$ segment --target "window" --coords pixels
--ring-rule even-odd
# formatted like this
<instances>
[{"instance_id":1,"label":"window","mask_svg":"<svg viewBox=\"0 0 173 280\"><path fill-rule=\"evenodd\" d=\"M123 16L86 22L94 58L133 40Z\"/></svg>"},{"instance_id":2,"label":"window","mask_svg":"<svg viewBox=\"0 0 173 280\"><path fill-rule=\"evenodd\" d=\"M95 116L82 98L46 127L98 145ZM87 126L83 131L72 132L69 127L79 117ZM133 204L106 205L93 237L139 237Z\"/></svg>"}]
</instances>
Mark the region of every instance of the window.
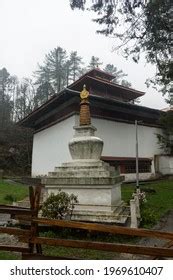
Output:
<instances>
[{"instance_id":1,"label":"window","mask_svg":"<svg viewBox=\"0 0 173 280\"><path fill-rule=\"evenodd\" d=\"M147 161L141 160L143 161L139 161L139 173L150 173L151 171L151 161L147 160L149 161L145 160ZM126 161L128 162L124 162L124 173L136 173L136 162L134 161Z\"/></svg>"},{"instance_id":2,"label":"window","mask_svg":"<svg viewBox=\"0 0 173 280\"><path fill-rule=\"evenodd\" d=\"M117 171L122 174L131 173L136 173L136 160L133 156L133 158L119 158L103 157L102 159L107 162L112 166L114 166ZM140 159L139 157L139 173L151 173L151 162L153 162L149 159L142 158Z\"/></svg>"}]
</instances>

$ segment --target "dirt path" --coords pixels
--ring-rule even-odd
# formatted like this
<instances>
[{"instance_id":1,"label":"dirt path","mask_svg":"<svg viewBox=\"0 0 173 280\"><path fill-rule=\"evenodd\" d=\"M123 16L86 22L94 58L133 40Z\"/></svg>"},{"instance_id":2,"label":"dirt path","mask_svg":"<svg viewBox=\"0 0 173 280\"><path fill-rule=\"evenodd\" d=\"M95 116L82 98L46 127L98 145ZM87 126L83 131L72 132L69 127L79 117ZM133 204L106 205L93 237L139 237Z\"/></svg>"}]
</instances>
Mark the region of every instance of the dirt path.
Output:
<instances>
[{"instance_id":1,"label":"dirt path","mask_svg":"<svg viewBox=\"0 0 173 280\"><path fill-rule=\"evenodd\" d=\"M153 230L165 231L166 232L172 232L173 234L173 209L169 211L168 212L168 213L164 215L161 219L158 224L153 227ZM142 238L139 243L147 246L163 246L163 245L165 242L165 240L162 240L154 238Z\"/></svg>"},{"instance_id":2,"label":"dirt path","mask_svg":"<svg viewBox=\"0 0 173 280\"><path fill-rule=\"evenodd\" d=\"M155 230L168 232L172 232L173 234L173 209L169 211L168 212L168 213L164 215L158 223L151 229ZM164 246L169 240L158 239L154 238L141 238L139 242L136 244L144 246L164 247ZM152 259L152 257L148 256L135 255L131 255L131 259ZM130 256L129 254L128 258L128 260Z\"/></svg>"}]
</instances>

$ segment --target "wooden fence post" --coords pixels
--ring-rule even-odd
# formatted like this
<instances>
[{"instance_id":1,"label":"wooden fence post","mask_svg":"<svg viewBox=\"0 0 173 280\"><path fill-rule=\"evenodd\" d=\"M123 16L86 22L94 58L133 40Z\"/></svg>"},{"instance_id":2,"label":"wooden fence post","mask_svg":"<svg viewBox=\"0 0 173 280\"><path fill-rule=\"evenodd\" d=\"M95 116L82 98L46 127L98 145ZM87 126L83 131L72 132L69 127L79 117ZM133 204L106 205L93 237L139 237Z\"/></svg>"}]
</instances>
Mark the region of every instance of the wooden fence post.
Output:
<instances>
[{"instance_id":1,"label":"wooden fence post","mask_svg":"<svg viewBox=\"0 0 173 280\"><path fill-rule=\"evenodd\" d=\"M35 191L34 189L31 185L29 188L29 192L30 204L30 209L34 211L34 214L31 215L32 219L38 217L39 206L40 204L41 189L41 185L37 185L35 188ZM37 235L38 237L38 224L32 221L31 222L31 239L36 237ZM42 248L40 244L36 244L36 252L40 254L42 254ZM30 253L34 253L34 244L30 242L29 241L29 245Z\"/></svg>"}]
</instances>

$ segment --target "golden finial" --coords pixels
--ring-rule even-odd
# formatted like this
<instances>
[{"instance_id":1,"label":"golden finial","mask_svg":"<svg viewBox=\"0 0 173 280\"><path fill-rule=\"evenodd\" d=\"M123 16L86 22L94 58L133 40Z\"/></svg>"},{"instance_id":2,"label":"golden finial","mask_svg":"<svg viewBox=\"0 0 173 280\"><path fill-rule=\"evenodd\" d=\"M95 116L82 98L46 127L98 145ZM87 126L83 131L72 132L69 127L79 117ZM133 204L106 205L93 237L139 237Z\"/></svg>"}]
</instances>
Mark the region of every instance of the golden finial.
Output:
<instances>
[{"instance_id":1,"label":"golden finial","mask_svg":"<svg viewBox=\"0 0 173 280\"><path fill-rule=\"evenodd\" d=\"M80 104L80 126L86 125L90 125L91 123L90 110L89 103L88 99L89 93L86 89L86 84L85 86L84 84L83 89L80 94L81 101Z\"/></svg>"},{"instance_id":2,"label":"golden finial","mask_svg":"<svg viewBox=\"0 0 173 280\"><path fill-rule=\"evenodd\" d=\"M89 93L86 89L86 84L85 86L84 84L83 89L80 94L80 98L83 99L87 99L89 95Z\"/></svg>"}]
</instances>

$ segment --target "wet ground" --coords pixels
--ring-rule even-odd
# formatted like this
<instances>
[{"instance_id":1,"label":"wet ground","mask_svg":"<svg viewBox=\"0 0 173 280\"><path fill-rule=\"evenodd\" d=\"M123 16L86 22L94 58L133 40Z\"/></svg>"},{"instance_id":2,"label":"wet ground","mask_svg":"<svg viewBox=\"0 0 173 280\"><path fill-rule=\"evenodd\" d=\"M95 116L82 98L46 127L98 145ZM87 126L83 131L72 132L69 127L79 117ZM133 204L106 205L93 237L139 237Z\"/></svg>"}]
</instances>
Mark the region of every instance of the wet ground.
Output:
<instances>
[{"instance_id":1,"label":"wet ground","mask_svg":"<svg viewBox=\"0 0 173 280\"><path fill-rule=\"evenodd\" d=\"M169 211L161 218L161 220L151 229L155 230L169 232L173 233L173 209ZM165 243L166 245L169 241L170 240L166 240L154 238L141 238L139 242L136 244L143 246L160 247L165 247ZM136 255L131 255L129 254L127 255L128 259L151 259L155 257ZM173 243L172 241L172 247L170 248L173 248Z\"/></svg>"}]
</instances>

